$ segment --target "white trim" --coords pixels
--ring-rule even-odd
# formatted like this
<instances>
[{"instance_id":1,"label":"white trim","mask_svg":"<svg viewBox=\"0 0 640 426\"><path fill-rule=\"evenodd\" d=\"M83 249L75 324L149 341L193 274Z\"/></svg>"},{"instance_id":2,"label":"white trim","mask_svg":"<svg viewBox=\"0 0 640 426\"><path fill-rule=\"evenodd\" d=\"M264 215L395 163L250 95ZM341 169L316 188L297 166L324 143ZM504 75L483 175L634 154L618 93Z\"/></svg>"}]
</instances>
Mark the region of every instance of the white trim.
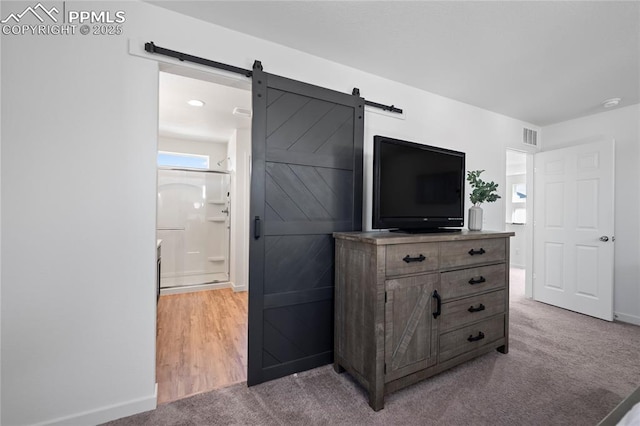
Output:
<instances>
[{"instance_id":1,"label":"white trim","mask_svg":"<svg viewBox=\"0 0 640 426\"><path fill-rule=\"evenodd\" d=\"M240 284L236 285L236 283L232 282L231 285L231 287L235 293L236 292L247 291L248 289L247 285L245 284Z\"/></svg>"},{"instance_id":2,"label":"white trim","mask_svg":"<svg viewBox=\"0 0 640 426\"><path fill-rule=\"evenodd\" d=\"M1 251L0 249L0 290L2 287L1 281L2 273L1 274L2 267L1 258L2 260ZM1 406L2 405L0 402L0 424L2 423ZM0 192L0 212L2 211L1 204L2 197ZM0 225L0 241L2 241L2 230ZM1 389L1 384L0 387L0 401L2 401L1 394L2 394ZM0 335L0 353L2 352L1 349L1 332ZM0 70L2 69L1 65L2 61L0 54ZM0 102L0 117L2 116L1 111L2 107ZM2 151L1 146L2 146L0 138L0 154ZM1 314L0 317L0 330L2 329L1 324ZM1 305L1 290L0 292L0 307ZM1 213L0 216L0 224L2 223L1 218ZM0 373L0 375L0 385L2 382ZM0 366L2 365L0 356ZM1 175L1 169L0 171L0 177ZM0 367L0 372L2 370ZM1 123L0 126L1 129ZM1 189L1 183L0 186ZM1 75L1 70L0 73ZM0 91L1 93L1 88ZM1 130L0 133L1 135ZM0 157L1 159L1 154ZM1 160L0 163L1 165Z\"/></svg>"},{"instance_id":3,"label":"white trim","mask_svg":"<svg viewBox=\"0 0 640 426\"><path fill-rule=\"evenodd\" d=\"M535 166L535 153L527 151L526 160L527 203L525 234L525 242L526 246L525 261L525 297L533 299L534 264L535 260L533 255L534 251L534 229L535 223L534 210L535 200L534 196Z\"/></svg>"},{"instance_id":4,"label":"white trim","mask_svg":"<svg viewBox=\"0 0 640 426\"><path fill-rule=\"evenodd\" d=\"M214 284L227 283L231 281L228 274L223 272L215 273L204 273L196 271L197 272L171 273L163 273L161 276L161 289L165 289L192 286L196 286L206 284Z\"/></svg>"},{"instance_id":5,"label":"white trim","mask_svg":"<svg viewBox=\"0 0 640 426\"><path fill-rule=\"evenodd\" d=\"M99 424L147 411L156 409L157 405L157 400L158 386L156 382L153 395L137 399L122 403L106 406L98 409L87 411L35 424L32 426L66 426L72 424Z\"/></svg>"},{"instance_id":6,"label":"white trim","mask_svg":"<svg viewBox=\"0 0 640 426\"><path fill-rule=\"evenodd\" d=\"M197 285L181 286L171 287L165 288L161 288L161 295L179 294L195 292L208 290L212 290L232 287L232 283L228 282L222 282L220 283L210 283Z\"/></svg>"},{"instance_id":7,"label":"white trim","mask_svg":"<svg viewBox=\"0 0 640 426\"><path fill-rule=\"evenodd\" d=\"M636 325L640 326L640 316L631 315L618 312L614 312L614 320L622 322Z\"/></svg>"}]
</instances>

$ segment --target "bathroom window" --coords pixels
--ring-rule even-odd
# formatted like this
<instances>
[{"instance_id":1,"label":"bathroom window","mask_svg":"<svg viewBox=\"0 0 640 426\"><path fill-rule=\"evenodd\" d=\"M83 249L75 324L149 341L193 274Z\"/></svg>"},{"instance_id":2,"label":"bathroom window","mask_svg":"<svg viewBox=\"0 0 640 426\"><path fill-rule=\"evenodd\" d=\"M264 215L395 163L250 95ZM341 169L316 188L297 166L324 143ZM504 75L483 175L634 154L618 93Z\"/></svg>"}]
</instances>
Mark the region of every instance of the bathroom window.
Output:
<instances>
[{"instance_id":1,"label":"bathroom window","mask_svg":"<svg viewBox=\"0 0 640 426\"><path fill-rule=\"evenodd\" d=\"M522 203L526 202L526 185L527 184L523 183L512 184L512 202L515 203Z\"/></svg>"},{"instance_id":2,"label":"bathroom window","mask_svg":"<svg viewBox=\"0 0 640 426\"><path fill-rule=\"evenodd\" d=\"M516 183L512 185L512 190L511 203L507 203L507 207L511 210L511 224L526 224L526 202L527 196L526 183ZM509 211L507 211L507 219L509 216Z\"/></svg>"},{"instance_id":3,"label":"bathroom window","mask_svg":"<svg viewBox=\"0 0 640 426\"><path fill-rule=\"evenodd\" d=\"M157 164L160 167L172 167L198 169L209 169L209 156L185 153L158 151Z\"/></svg>"}]
</instances>

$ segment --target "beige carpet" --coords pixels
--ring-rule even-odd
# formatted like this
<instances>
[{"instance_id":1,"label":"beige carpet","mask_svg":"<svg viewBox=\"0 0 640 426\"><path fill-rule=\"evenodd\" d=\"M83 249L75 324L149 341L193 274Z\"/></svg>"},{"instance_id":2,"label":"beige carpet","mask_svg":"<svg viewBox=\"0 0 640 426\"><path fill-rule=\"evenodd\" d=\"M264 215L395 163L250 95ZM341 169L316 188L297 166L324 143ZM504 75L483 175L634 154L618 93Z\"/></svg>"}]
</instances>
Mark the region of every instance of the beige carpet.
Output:
<instances>
[{"instance_id":1,"label":"beige carpet","mask_svg":"<svg viewBox=\"0 0 640 426\"><path fill-rule=\"evenodd\" d=\"M640 327L621 323L610 323L525 299L521 276L514 275L512 281L510 337L510 352L506 355L494 352L387 396L384 409L376 413L369 408L364 391L346 374L337 375L330 365L249 388L244 383L163 405L155 410L108 423L113 426L143 425L372 425L595 425L627 395L640 385Z\"/></svg>"}]
</instances>

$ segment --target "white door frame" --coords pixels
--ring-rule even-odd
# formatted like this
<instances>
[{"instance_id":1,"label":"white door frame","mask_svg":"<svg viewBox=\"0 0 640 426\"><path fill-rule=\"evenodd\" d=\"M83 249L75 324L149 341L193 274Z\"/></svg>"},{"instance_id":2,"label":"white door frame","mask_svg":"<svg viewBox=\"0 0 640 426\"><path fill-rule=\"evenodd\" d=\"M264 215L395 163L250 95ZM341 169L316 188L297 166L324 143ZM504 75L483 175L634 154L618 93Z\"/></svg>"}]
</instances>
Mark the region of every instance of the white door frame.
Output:
<instances>
[{"instance_id":1,"label":"white door frame","mask_svg":"<svg viewBox=\"0 0 640 426\"><path fill-rule=\"evenodd\" d=\"M526 158L527 163L526 168L526 177L527 193L525 238L527 245L527 251L525 260L526 264L525 277L525 297L530 298L534 298L533 288L534 254L533 234L534 214L534 205L535 201L534 194L534 152L526 152L527 157Z\"/></svg>"},{"instance_id":2,"label":"white door frame","mask_svg":"<svg viewBox=\"0 0 640 426\"><path fill-rule=\"evenodd\" d=\"M230 173L229 189L232 196L229 219L231 225L229 231L229 253L228 257L229 273L229 283L221 286L230 286L235 291L243 291L248 290L248 271L249 267L248 244L237 244L249 240L248 198L250 175L250 170L247 165L250 157L250 142L246 150L237 146L236 136L232 142L236 144L231 152L236 156L230 159L235 168ZM211 68L188 64L176 64L172 58L166 58L154 57L158 64L158 72L163 72L178 75L225 86L251 91L251 80L243 76ZM193 287L197 290L207 288L221 288L219 284ZM243 179L239 179L238 170L238 165L242 165L245 170ZM237 185L238 180L245 181L243 186ZM171 294L166 289L163 294ZM143 56L148 59L146 51ZM184 291L179 289L178 293Z\"/></svg>"},{"instance_id":3,"label":"white door frame","mask_svg":"<svg viewBox=\"0 0 640 426\"><path fill-rule=\"evenodd\" d=\"M533 214L534 198L533 176L534 168L534 156L535 152L509 147L504 152L506 157L506 151L511 151L520 153L526 155L526 169L525 173L526 179L527 196L526 211L526 224L524 227L524 236L526 249L525 264L525 297L529 298L533 298L533 265L534 260L533 253L533 224L534 218ZM510 189L505 187L504 196L511 196ZM506 223L506 216L503 221Z\"/></svg>"}]
</instances>

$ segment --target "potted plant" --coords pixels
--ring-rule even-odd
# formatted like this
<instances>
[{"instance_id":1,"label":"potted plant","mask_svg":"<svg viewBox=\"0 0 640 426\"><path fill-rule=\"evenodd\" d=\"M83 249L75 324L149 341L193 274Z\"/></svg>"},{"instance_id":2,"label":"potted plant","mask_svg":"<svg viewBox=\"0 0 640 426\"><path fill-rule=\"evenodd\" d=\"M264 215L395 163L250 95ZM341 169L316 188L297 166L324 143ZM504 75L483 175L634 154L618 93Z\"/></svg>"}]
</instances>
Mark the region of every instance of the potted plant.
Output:
<instances>
[{"instance_id":1,"label":"potted plant","mask_svg":"<svg viewBox=\"0 0 640 426\"><path fill-rule=\"evenodd\" d=\"M472 191L470 195L470 200L473 205L469 210L468 225L469 230L476 231L482 230L483 214L482 208L480 207L482 203L494 202L501 197L497 193L498 184L492 182L486 182L479 178L483 170L467 171L467 180L470 184Z\"/></svg>"}]
</instances>

